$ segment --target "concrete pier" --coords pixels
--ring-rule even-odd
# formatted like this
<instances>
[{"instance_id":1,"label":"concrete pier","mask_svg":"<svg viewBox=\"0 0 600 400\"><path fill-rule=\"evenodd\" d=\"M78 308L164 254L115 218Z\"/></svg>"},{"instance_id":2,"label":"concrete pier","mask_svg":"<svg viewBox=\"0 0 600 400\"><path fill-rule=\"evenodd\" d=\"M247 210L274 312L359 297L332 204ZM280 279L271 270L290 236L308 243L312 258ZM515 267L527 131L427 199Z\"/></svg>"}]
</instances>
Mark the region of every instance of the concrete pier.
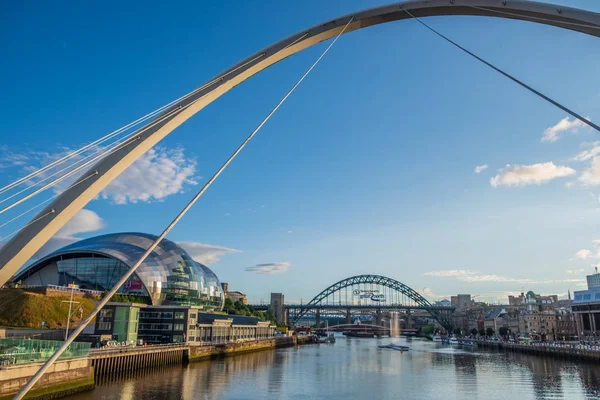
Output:
<instances>
[{"instance_id":1,"label":"concrete pier","mask_svg":"<svg viewBox=\"0 0 600 400\"><path fill-rule=\"evenodd\" d=\"M73 359L60 360L53 364L37 383L29 393L27 398L44 399L56 398L76 393L93 389L95 384L94 377L94 369L89 358L77 358ZM0 367L0 400L9 399L34 375L43 364L40 361L35 363L21 364Z\"/></svg>"}]
</instances>

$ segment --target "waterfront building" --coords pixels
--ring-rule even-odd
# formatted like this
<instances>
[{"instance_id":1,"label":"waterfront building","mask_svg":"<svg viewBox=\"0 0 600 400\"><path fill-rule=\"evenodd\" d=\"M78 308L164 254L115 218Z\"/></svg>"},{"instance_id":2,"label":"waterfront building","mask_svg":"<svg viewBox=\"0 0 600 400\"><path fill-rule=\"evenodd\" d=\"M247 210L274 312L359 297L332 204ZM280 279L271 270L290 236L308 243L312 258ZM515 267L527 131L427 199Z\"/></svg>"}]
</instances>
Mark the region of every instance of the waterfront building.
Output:
<instances>
[{"instance_id":1,"label":"waterfront building","mask_svg":"<svg viewBox=\"0 0 600 400\"><path fill-rule=\"evenodd\" d=\"M108 291L144 253L157 238L153 235L141 233L117 233L88 238L69 245L58 250L29 265L17 274L12 281L23 285L45 287L49 285L65 286L73 283L83 290ZM167 305L196 306L204 310L222 310L224 299L222 287L217 276L207 267L193 260L183 248L168 239L163 239L157 247L118 291L119 294L132 296L154 306Z\"/></svg>"},{"instance_id":2,"label":"waterfront building","mask_svg":"<svg viewBox=\"0 0 600 400\"><path fill-rule=\"evenodd\" d=\"M508 328L507 317L507 313L505 309L501 308L501 309L492 310L485 316L484 325L484 330L491 328L494 332L494 336L499 336L499 331L502 326Z\"/></svg>"},{"instance_id":3,"label":"waterfront building","mask_svg":"<svg viewBox=\"0 0 600 400\"><path fill-rule=\"evenodd\" d=\"M122 342L136 343L138 339L151 344L175 343L198 344L209 342L214 343L223 343L232 341L261 339L273 337L275 333L275 326L271 325L269 321L263 321L254 317L228 315L203 312L199 306L155 306L133 303L110 302L100 311L92 332L86 332L88 337L92 337L101 340L115 340Z\"/></svg>"},{"instance_id":4,"label":"waterfront building","mask_svg":"<svg viewBox=\"0 0 600 400\"><path fill-rule=\"evenodd\" d=\"M596 266L594 274L586 276L587 283L588 289L599 288L600 288L600 273L598 273L598 269Z\"/></svg>"},{"instance_id":5,"label":"waterfront building","mask_svg":"<svg viewBox=\"0 0 600 400\"><path fill-rule=\"evenodd\" d=\"M587 276L588 290L574 291L574 298L572 308L578 334L580 338L595 339L600 335L600 283L599 285L600 275L596 269L595 273Z\"/></svg>"},{"instance_id":6,"label":"waterfront building","mask_svg":"<svg viewBox=\"0 0 600 400\"><path fill-rule=\"evenodd\" d=\"M472 304L471 303L471 295L469 294L459 294L455 297L457 298L456 303L456 307L463 310L467 310L471 308Z\"/></svg>"},{"instance_id":7,"label":"waterfront building","mask_svg":"<svg viewBox=\"0 0 600 400\"><path fill-rule=\"evenodd\" d=\"M271 293L269 309L274 316L278 324L279 323L286 324L287 322L287 314L285 309L284 296L282 293Z\"/></svg>"},{"instance_id":8,"label":"waterfront building","mask_svg":"<svg viewBox=\"0 0 600 400\"><path fill-rule=\"evenodd\" d=\"M525 304L525 296L523 292L521 292L519 296L515 296L511 295L508 296L509 304L511 306L521 306Z\"/></svg>"},{"instance_id":9,"label":"waterfront building","mask_svg":"<svg viewBox=\"0 0 600 400\"><path fill-rule=\"evenodd\" d=\"M225 283L222 283L223 291L226 299L228 298L232 300L234 303L238 301L245 305L248 303L246 294L243 293L239 291L229 291L228 288L228 283L223 282Z\"/></svg>"}]
</instances>

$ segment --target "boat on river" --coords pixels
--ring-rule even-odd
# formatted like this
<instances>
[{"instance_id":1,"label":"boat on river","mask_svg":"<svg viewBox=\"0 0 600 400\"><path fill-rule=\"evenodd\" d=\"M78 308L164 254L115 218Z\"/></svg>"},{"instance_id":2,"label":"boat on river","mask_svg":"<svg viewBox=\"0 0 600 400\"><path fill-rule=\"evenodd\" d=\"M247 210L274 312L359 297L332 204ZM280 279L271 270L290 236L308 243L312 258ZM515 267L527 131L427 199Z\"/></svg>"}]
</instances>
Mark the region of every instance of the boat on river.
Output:
<instances>
[{"instance_id":1,"label":"boat on river","mask_svg":"<svg viewBox=\"0 0 600 400\"><path fill-rule=\"evenodd\" d=\"M403 352L404 351L408 351L409 349L409 347L408 346L396 345L397 344L389 343L391 344L384 345L380 345L377 347L384 349L390 349L399 351Z\"/></svg>"}]
</instances>

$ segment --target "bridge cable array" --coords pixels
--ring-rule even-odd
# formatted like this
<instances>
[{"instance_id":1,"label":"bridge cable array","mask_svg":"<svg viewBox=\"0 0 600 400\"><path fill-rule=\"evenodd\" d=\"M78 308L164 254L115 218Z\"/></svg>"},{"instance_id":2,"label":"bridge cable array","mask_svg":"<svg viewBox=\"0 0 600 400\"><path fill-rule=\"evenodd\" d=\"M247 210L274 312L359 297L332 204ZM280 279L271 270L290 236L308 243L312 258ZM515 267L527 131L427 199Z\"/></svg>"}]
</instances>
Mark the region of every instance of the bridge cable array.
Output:
<instances>
[{"instance_id":1,"label":"bridge cable array","mask_svg":"<svg viewBox=\"0 0 600 400\"><path fill-rule=\"evenodd\" d=\"M555 106L568 113L575 118L600 132L600 126L585 118L579 114L535 89L485 60L450 39L424 22L402 6L401 7L404 11L423 26L435 34L454 46L501 74Z\"/></svg>"},{"instance_id":2,"label":"bridge cable array","mask_svg":"<svg viewBox=\"0 0 600 400\"><path fill-rule=\"evenodd\" d=\"M134 142L135 139L139 139L140 135L167 119L181 112L195 103L194 101L184 106L180 105L174 108L171 107L185 100L216 83L224 80L227 76L265 56L264 52L226 72L189 93L118 129L32 172L1 188L0 194L16 189L21 185L30 184L23 189L0 200L0 205L24 193L29 191L52 178L59 176L42 187L27 194L0 209L0 215L9 210L55 186L59 183L72 176L78 171ZM59 196L62 192L43 201L1 224L1 228L22 217L51 200ZM41 217L37 218L19 229L1 237L0 242L17 233L24 228L52 213L46 213ZM156 117L160 116L149 124L127 134L130 129ZM82 180L78 180L66 189L66 191L92 177L88 176ZM101 148L100 145L121 135L121 137ZM52 173L50 171L68 162L66 167ZM81 158L73 159L89 151L93 152ZM41 178L36 181L30 182L36 178ZM97 170L92 176L97 175Z\"/></svg>"},{"instance_id":3,"label":"bridge cable array","mask_svg":"<svg viewBox=\"0 0 600 400\"><path fill-rule=\"evenodd\" d=\"M227 160L180 212L157 238L141 257L121 278L103 298L94 309L78 326L69 336L65 341L13 398L17 400L22 399L48 369L60 356L74 340L93 319L98 313L110 300L117 291L137 269L154 250L162 240L204 193L231 162L272 116L303 81L337 41L354 19L352 16L345 26L318 58L268 114Z\"/></svg>"}]
</instances>

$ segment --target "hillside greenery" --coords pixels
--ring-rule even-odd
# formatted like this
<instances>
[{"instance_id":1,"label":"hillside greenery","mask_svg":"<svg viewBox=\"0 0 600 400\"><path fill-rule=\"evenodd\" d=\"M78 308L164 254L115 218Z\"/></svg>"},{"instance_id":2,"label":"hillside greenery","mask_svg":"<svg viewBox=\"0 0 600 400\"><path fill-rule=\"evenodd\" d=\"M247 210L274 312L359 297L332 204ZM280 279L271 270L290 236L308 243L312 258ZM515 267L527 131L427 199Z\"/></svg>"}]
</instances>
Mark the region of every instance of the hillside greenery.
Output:
<instances>
[{"instance_id":1,"label":"hillside greenery","mask_svg":"<svg viewBox=\"0 0 600 400\"><path fill-rule=\"evenodd\" d=\"M38 328L42 328L42 321L45 321L45 328L64 328L66 324L69 307L68 303L62 303L70 300L69 296L48 296L38 293L27 292L21 289L4 289L0 291L0 325L7 327L15 327ZM80 306L83 312L83 317L90 313L94 307L94 298L73 298L80 304L74 304L72 312L71 325L77 325L80 321Z\"/></svg>"}]
</instances>

